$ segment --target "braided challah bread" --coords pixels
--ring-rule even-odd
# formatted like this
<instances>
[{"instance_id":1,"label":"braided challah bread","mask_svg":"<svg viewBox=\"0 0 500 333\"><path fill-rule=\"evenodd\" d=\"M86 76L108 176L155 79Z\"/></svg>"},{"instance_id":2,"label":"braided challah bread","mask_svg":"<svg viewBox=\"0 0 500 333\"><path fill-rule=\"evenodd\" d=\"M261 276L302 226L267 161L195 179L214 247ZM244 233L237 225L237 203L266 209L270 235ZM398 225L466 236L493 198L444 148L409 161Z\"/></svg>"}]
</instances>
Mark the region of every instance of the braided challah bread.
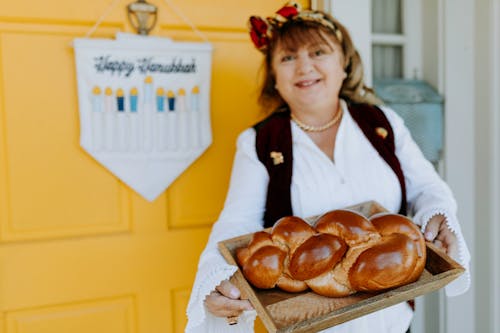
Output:
<instances>
[{"instance_id":1,"label":"braided challah bread","mask_svg":"<svg viewBox=\"0 0 500 333\"><path fill-rule=\"evenodd\" d=\"M347 210L334 210L323 215L318 219L314 228L300 218L293 216L284 217L277 221L270 233L263 231L255 233L247 247L237 249L236 256L244 276L255 287L265 289L277 287L288 292L300 292L309 288L320 295L332 297L346 296L359 291L372 292L400 286L416 281L424 269L426 258L425 241L418 227L409 219L401 215L385 213L378 214L368 219L357 213Z\"/></svg>"}]
</instances>

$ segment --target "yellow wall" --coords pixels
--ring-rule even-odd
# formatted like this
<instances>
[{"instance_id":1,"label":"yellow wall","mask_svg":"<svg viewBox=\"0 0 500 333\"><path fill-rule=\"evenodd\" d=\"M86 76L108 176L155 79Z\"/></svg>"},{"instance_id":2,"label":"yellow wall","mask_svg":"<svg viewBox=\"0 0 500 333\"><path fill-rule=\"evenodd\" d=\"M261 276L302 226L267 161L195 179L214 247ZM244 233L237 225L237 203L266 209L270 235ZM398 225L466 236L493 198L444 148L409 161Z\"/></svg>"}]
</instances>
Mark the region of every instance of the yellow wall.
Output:
<instances>
[{"instance_id":1,"label":"yellow wall","mask_svg":"<svg viewBox=\"0 0 500 333\"><path fill-rule=\"evenodd\" d=\"M213 145L171 185L167 191L151 204L136 194L83 151L80 146L74 56L70 43L74 37L83 37L113 1L91 0L86 1L66 0L0 0L0 324L0 332L13 333L153 333L183 332L186 322L185 311L199 255L205 244L211 225L216 219L224 201L237 134L259 117L256 104L256 83L260 57L249 41L245 22L250 14L269 15L283 4L283 0L234 1L170 0L194 22L214 45L211 107ZM150 0L160 9L159 24L151 34L182 40L199 40L162 0ZM130 31L124 8L132 1L119 1L117 6L94 33L93 37L112 37L116 31Z\"/></svg>"}]
</instances>

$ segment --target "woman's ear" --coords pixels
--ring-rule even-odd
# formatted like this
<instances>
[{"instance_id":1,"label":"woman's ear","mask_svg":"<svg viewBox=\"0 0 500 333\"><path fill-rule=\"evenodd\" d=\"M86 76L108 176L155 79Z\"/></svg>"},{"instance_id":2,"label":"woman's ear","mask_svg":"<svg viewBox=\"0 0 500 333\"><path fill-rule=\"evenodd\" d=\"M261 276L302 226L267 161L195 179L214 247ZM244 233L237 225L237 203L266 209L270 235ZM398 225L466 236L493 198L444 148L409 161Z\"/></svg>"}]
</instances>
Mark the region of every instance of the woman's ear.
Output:
<instances>
[{"instance_id":1,"label":"woman's ear","mask_svg":"<svg viewBox=\"0 0 500 333\"><path fill-rule=\"evenodd\" d=\"M346 66L344 68L345 78L346 78L352 74L351 61L349 60L346 64Z\"/></svg>"},{"instance_id":2,"label":"woman's ear","mask_svg":"<svg viewBox=\"0 0 500 333\"><path fill-rule=\"evenodd\" d=\"M272 86L273 86L276 91L278 91L277 83L275 74L273 69L271 69L270 72L270 78L271 82L270 82Z\"/></svg>"},{"instance_id":3,"label":"woman's ear","mask_svg":"<svg viewBox=\"0 0 500 333\"><path fill-rule=\"evenodd\" d=\"M346 57L344 54L344 70L346 73L350 71L351 61L351 57Z\"/></svg>"}]
</instances>

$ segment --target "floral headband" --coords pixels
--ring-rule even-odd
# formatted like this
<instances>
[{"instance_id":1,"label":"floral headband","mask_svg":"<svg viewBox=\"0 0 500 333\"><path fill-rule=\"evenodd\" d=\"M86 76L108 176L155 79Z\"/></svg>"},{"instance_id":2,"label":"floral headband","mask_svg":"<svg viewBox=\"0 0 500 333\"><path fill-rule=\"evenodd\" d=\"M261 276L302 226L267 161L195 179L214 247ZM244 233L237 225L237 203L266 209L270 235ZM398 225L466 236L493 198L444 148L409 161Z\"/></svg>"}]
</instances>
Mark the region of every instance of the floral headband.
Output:
<instances>
[{"instance_id":1,"label":"floral headband","mask_svg":"<svg viewBox=\"0 0 500 333\"><path fill-rule=\"evenodd\" d=\"M289 1L286 5L277 11L274 16L264 19L258 16L251 16L249 20L249 26L251 39L257 49L262 52L266 52L273 34L273 31L282 27L285 22L296 20L319 22L321 25L330 29L334 32L338 40L342 43L342 32L321 12L306 10L302 11L302 7L294 1Z\"/></svg>"}]
</instances>

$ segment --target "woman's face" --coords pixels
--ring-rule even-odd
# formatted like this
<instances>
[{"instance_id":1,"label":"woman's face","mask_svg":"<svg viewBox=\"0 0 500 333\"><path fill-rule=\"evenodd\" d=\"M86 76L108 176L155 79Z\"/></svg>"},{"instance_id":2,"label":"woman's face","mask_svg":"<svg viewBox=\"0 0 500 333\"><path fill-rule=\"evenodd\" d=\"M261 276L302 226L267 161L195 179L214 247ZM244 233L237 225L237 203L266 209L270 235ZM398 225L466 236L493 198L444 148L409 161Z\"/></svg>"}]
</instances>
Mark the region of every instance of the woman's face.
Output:
<instances>
[{"instance_id":1,"label":"woman's face","mask_svg":"<svg viewBox=\"0 0 500 333\"><path fill-rule=\"evenodd\" d=\"M344 66L344 57L341 47L338 43L333 41L331 37L324 35L326 42L319 43L315 42L293 48L286 48L282 45L278 44L273 54L271 63L273 72L275 76L276 88L279 92L281 96L293 111L297 112L304 108L335 107L337 102L342 83L345 77Z\"/></svg>"}]
</instances>

